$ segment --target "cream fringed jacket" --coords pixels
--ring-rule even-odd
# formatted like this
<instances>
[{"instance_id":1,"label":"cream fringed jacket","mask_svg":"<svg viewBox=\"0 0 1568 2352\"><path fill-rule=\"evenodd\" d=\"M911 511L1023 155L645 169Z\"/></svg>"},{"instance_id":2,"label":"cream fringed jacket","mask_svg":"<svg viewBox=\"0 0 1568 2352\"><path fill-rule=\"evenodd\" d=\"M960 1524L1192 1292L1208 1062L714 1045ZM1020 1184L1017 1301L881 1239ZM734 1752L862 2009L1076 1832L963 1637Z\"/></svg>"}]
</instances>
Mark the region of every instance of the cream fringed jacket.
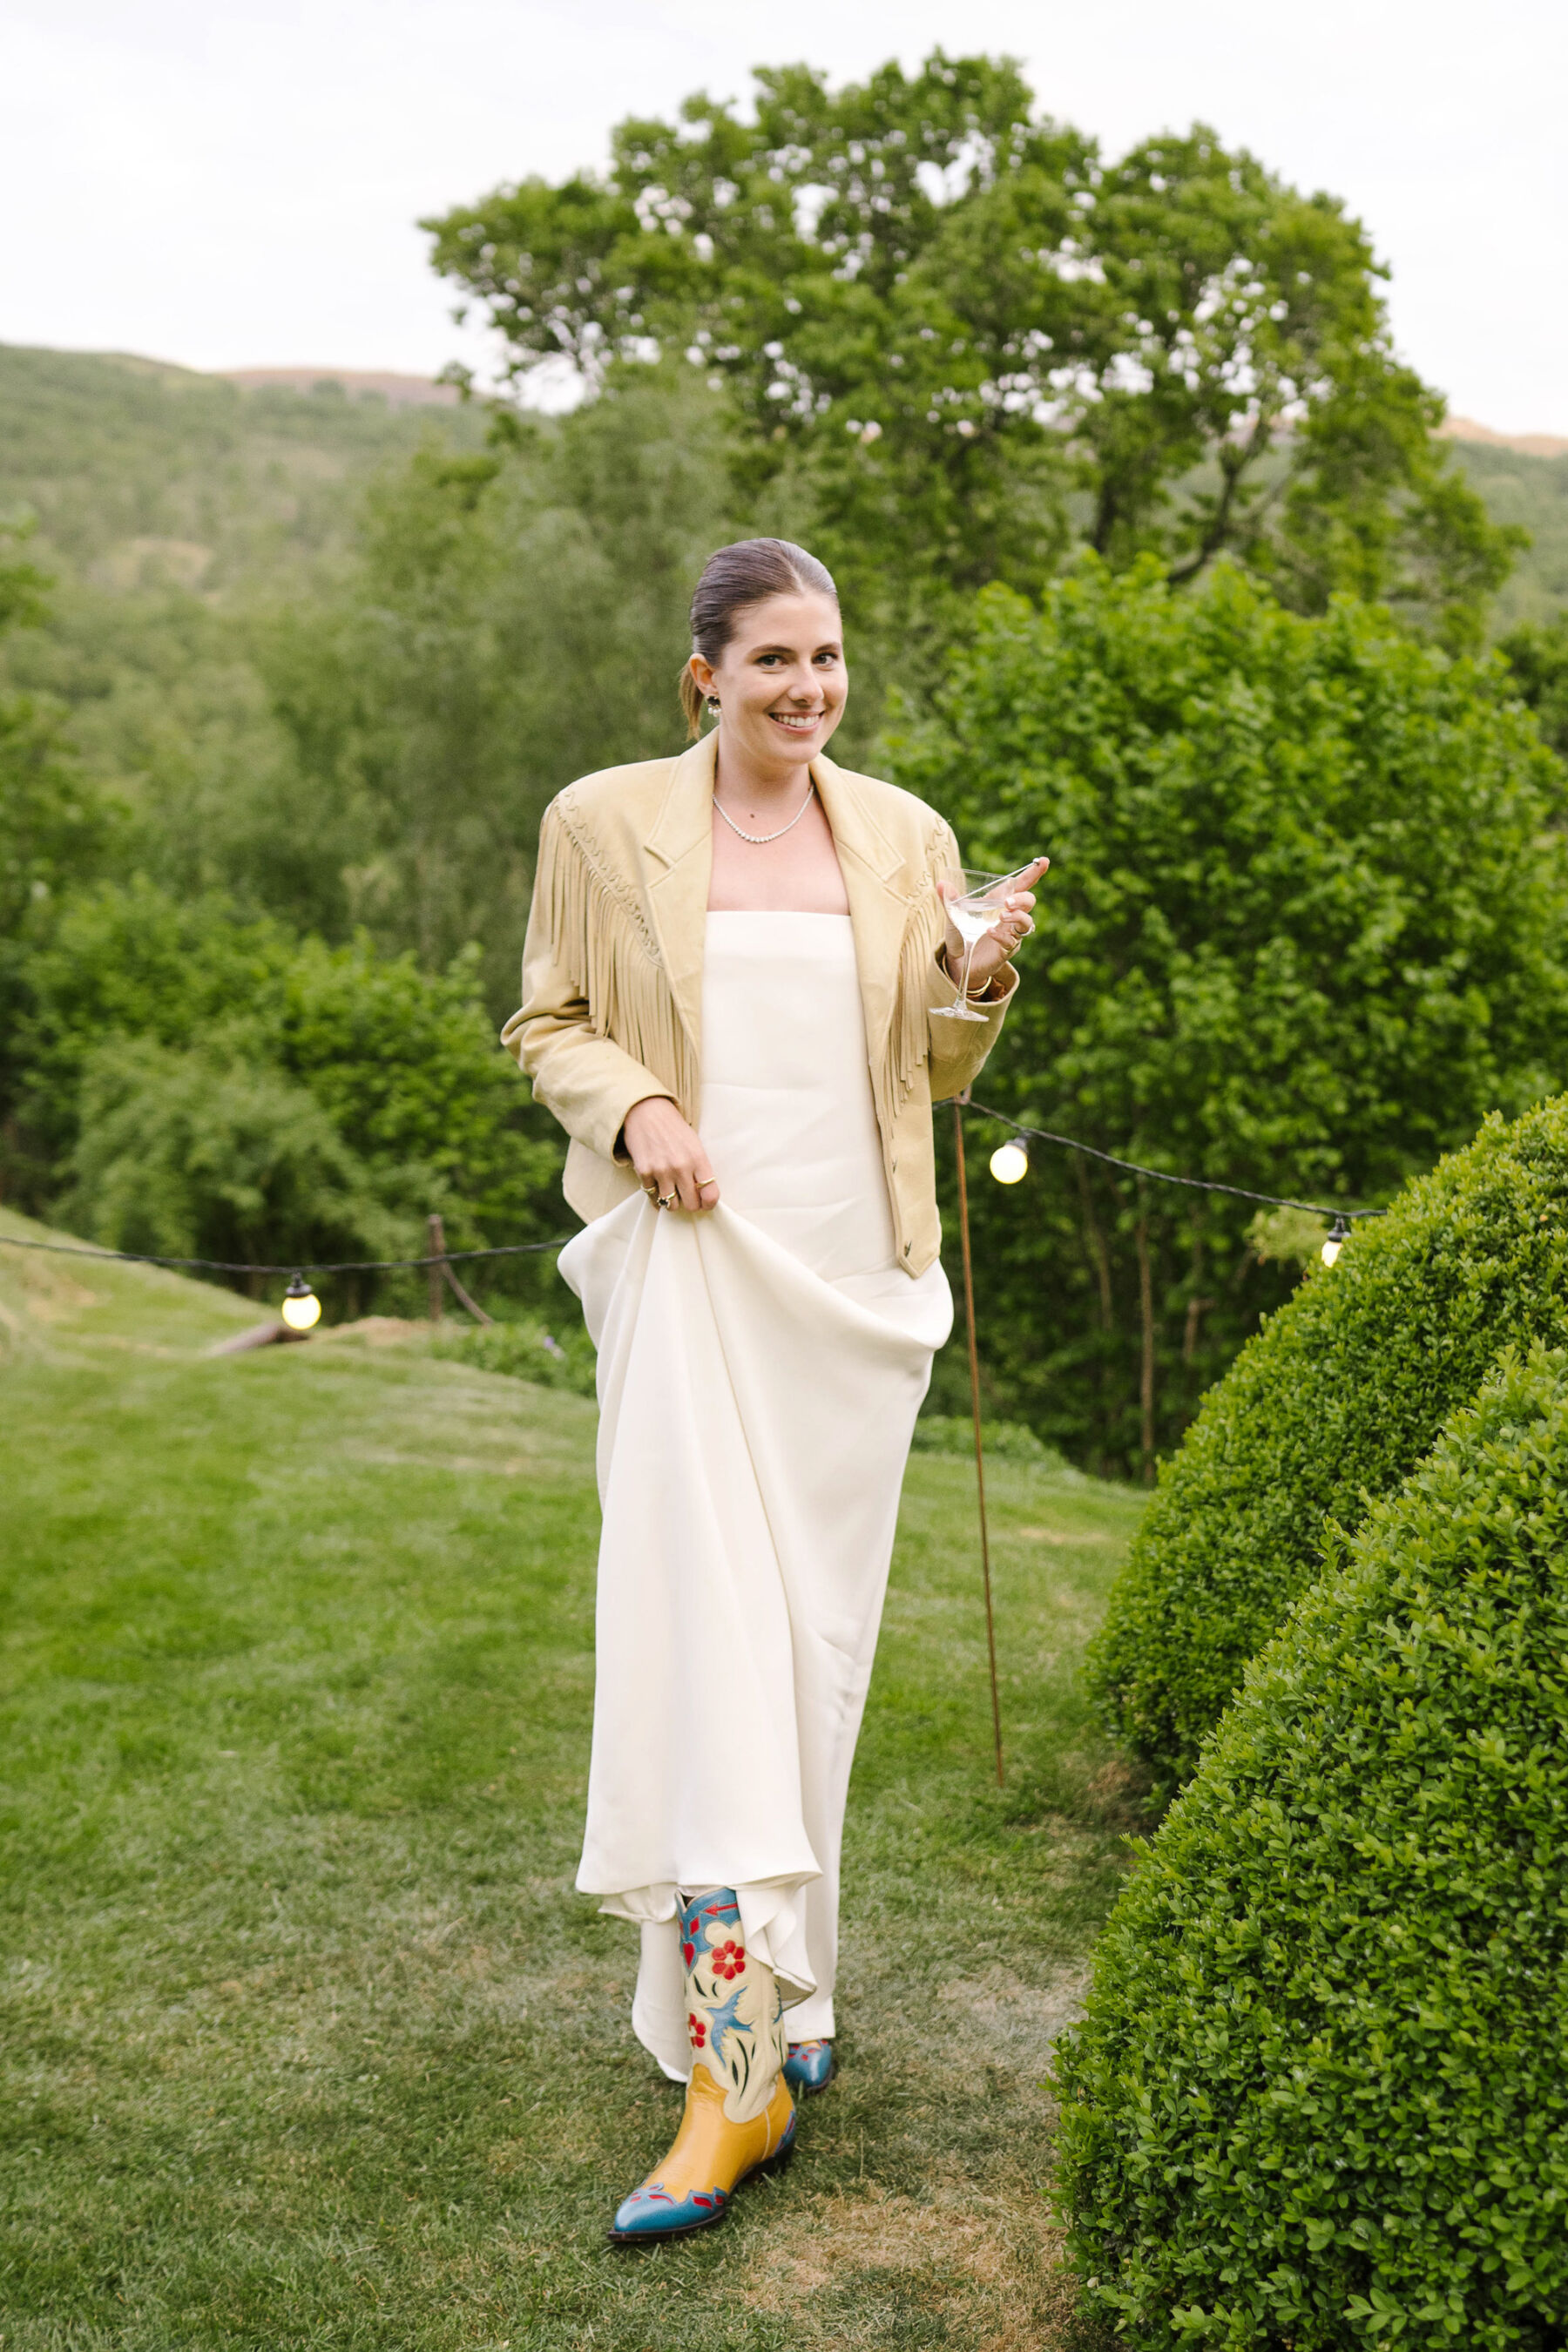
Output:
<instances>
[{"instance_id":1,"label":"cream fringed jacket","mask_svg":"<svg viewBox=\"0 0 1568 2352\"><path fill-rule=\"evenodd\" d=\"M700 1124L702 966L710 868L715 735L679 756L601 772L566 787L545 812L523 961L523 1001L501 1037L572 1139L563 1180L567 1202L588 1222L610 1211L638 1181L618 1144L627 1111L648 1096L669 1096L694 1128ZM835 839L853 924L873 1094L900 1265L915 1276L939 1255L931 1104L969 1086L994 1044L1017 974L1007 967L983 1024L929 1019L931 1007L953 1002L954 988L937 961L945 926L934 879L957 860L947 823L911 793L817 757L810 771Z\"/></svg>"}]
</instances>

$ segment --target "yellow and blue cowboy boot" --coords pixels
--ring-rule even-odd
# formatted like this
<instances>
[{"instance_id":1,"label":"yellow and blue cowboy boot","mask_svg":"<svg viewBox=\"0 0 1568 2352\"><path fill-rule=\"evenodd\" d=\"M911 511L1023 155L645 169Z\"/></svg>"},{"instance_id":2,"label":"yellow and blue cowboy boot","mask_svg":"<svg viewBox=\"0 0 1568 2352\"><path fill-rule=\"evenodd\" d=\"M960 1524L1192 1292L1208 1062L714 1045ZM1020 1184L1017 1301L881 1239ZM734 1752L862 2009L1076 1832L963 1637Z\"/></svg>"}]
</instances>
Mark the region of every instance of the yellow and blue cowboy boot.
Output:
<instances>
[{"instance_id":1,"label":"yellow and blue cowboy boot","mask_svg":"<svg viewBox=\"0 0 1568 2352\"><path fill-rule=\"evenodd\" d=\"M680 1899L679 1913L692 2067L680 2128L662 2164L621 2204L608 2234L616 2244L656 2242L709 2227L723 2219L735 2188L752 2172L784 2163L793 2150L795 2114L783 2072L786 2051L781 1998L772 1971L745 1949L736 1895L728 1888Z\"/></svg>"},{"instance_id":2,"label":"yellow and blue cowboy boot","mask_svg":"<svg viewBox=\"0 0 1568 2352\"><path fill-rule=\"evenodd\" d=\"M832 2044L828 2040L814 2038L788 2043L784 2074L792 2090L803 2095L812 2095L826 2089L835 2072Z\"/></svg>"}]
</instances>

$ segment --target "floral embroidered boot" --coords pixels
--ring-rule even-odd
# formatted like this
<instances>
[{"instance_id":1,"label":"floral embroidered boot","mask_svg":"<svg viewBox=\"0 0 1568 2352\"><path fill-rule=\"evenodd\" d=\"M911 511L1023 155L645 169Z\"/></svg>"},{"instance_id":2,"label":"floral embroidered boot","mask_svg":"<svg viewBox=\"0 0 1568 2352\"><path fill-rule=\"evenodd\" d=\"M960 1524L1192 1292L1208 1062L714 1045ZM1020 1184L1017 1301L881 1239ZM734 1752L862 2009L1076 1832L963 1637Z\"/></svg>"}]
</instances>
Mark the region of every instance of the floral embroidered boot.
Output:
<instances>
[{"instance_id":1,"label":"floral embroidered boot","mask_svg":"<svg viewBox=\"0 0 1568 2352\"><path fill-rule=\"evenodd\" d=\"M734 1890L720 1889L680 1900L679 1916L693 2065L681 2125L664 2161L619 2207L610 2231L612 2242L624 2244L656 2242L709 2227L723 2219L735 2188L752 2172L783 2163L792 2152L795 2128L795 2108L783 2072L787 2050L780 1996L772 1971L746 1951Z\"/></svg>"},{"instance_id":2,"label":"floral embroidered boot","mask_svg":"<svg viewBox=\"0 0 1568 2352\"><path fill-rule=\"evenodd\" d=\"M784 2071L784 2078L794 2091L804 2095L810 2095L826 2089L835 2072L832 2043L824 2038L788 2042L788 2053Z\"/></svg>"}]
</instances>

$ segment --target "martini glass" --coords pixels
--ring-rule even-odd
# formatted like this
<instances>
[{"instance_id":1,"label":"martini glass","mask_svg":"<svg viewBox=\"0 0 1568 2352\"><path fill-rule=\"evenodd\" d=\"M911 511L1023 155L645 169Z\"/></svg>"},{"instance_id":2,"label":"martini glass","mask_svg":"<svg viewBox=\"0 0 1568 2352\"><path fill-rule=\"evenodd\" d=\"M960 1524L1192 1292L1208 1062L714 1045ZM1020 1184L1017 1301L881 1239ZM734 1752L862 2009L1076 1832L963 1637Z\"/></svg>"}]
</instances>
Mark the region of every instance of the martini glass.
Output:
<instances>
[{"instance_id":1,"label":"martini glass","mask_svg":"<svg viewBox=\"0 0 1568 2352\"><path fill-rule=\"evenodd\" d=\"M1010 894L1026 886L1037 860L1005 874L984 873L974 869L956 868L951 879L958 886L945 900L945 911L965 946L964 964L956 1000L952 1005L932 1007L932 1016L971 1022L985 1022L986 1014L971 1007L966 1001L973 948L1006 917Z\"/></svg>"}]
</instances>

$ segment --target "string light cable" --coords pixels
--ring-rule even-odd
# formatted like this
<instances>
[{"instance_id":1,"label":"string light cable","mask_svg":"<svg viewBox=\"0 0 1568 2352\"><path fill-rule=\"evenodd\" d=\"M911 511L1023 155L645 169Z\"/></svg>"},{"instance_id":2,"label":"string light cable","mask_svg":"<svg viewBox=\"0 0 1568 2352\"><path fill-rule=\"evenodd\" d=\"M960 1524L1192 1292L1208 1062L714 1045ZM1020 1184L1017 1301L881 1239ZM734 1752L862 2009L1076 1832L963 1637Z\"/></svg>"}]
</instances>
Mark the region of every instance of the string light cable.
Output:
<instances>
[{"instance_id":1,"label":"string light cable","mask_svg":"<svg viewBox=\"0 0 1568 2352\"><path fill-rule=\"evenodd\" d=\"M440 1265L536 1254L562 1248L572 1236L560 1236L543 1242L441 1252L394 1259L268 1264L127 1252L88 1244L45 1242L0 1234L0 1244L28 1250L164 1267L242 1274L295 1276L426 1268Z\"/></svg>"},{"instance_id":2,"label":"string light cable","mask_svg":"<svg viewBox=\"0 0 1568 2352\"><path fill-rule=\"evenodd\" d=\"M1223 1194L1269 1206L1292 1208L1332 1220L1332 1228L1324 1246L1325 1262L1332 1265L1354 1221L1386 1215L1386 1208L1375 1207L1355 1209L1275 1195L1216 1181L1186 1176L1138 1163L1077 1139L1033 1126L971 1098L969 1108L1012 1129L1014 1137L1050 1143L1100 1160L1112 1168L1169 1185ZM1027 1144L1010 1140L1000 1145L991 1159L992 1173L1004 1184L1016 1183L1027 1172Z\"/></svg>"},{"instance_id":3,"label":"string light cable","mask_svg":"<svg viewBox=\"0 0 1568 2352\"><path fill-rule=\"evenodd\" d=\"M571 1236L558 1236L547 1241L449 1251L386 1259L268 1264L113 1250L90 1244L47 1242L0 1233L0 1245L25 1250L203 1273L290 1276L282 1313L293 1328L309 1328L320 1314L308 1311L315 1297L304 1276L407 1270L547 1253L563 1247ZM1012 1138L991 1154L991 1172L1004 1184L1016 1183L1028 1171L1027 1140L1049 1143L1085 1155L1120 1171L1169 1185L1226 1195L1268 1206L1288 1207L1331 1219L1331 1229L1321 1251L1325 1264L1332 1266L1354 1221L1387 1214L1384 1208L1352 1209L1321 1204L1148 1167L1074 1138L1025 1123L1002 1111L972 1100L969 1108L1012 1130Z\"/></svg>"}]
</instances>

